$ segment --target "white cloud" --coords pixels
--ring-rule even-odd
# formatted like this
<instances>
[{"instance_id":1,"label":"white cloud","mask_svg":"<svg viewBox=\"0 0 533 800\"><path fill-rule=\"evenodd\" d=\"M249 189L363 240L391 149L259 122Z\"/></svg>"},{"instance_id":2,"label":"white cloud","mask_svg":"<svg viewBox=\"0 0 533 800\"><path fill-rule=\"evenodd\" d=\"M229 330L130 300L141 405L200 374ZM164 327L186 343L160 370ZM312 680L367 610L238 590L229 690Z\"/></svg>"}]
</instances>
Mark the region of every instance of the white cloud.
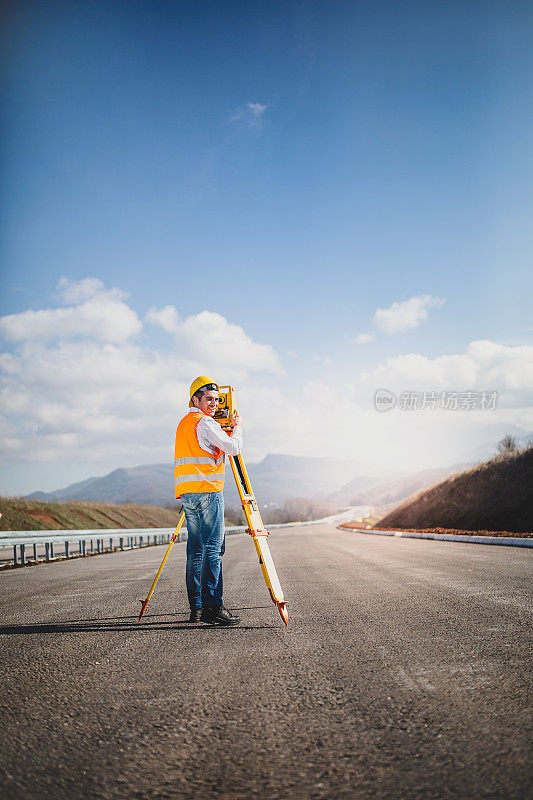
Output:
<instances>
[{"instance_id":1,"label":"white cloud","mask_svg":"<svg viewBox=\"0 0 533 800\"><path fill-rule=\"evenodd\" d=\"M437 308L441 306L445 303L444 299L427 295L415 296L406 301L400 302L394 302L389 308L385 309L378 308L374 315L374 323L380 330L387 334L393 334L405 331L405 330L418 327L420 323L426 320L428 316L428 310L432 308Z\"/></svg>"},{"instance_id":2,"label":"white cloud","mask_svg":"<svg viewBox=\"0 0 533 800\"><path fill-rule=\"evenodd\" d=\"M231 113L231 121L235 122L240 121L244 122L250 126L258 125L264 116L268 106L260 103L249 102L240 106Z\"/></svg>"},{"instance_id":3,"label":"white cloud","mask_svg":"<svg viewBox=\"0 0 533 800\"><path fill-rule=\"evenodd\" d=\"M267 109L267 106L259 103L255 103L249 102L247 106L251 114L257 118L261 117Z\"/></svg>"},{"instance_id":4,"label":"white cloud","mask_svg":"<svg viewBox=\"0 0 533 800\"><path fill-rule=\"evenodd\" d=\"M174 429L188 402L188 388L194 376L210 373L219 383L233 382L245 423L246 459L254 461L269 452L338 456L360 460L363 472L380 464L410 469L443 463L461 448L466 450L468 437L475 426L508 422L533 430L533 346L511 347L485 340L471 342L464 352L444 354L432 359L414 352L392 358L342 384L341 390L327 380L301 381L297 363L291 362L291 375L286 392L281 387L283 372L277 352L268 344L256 342L240 327L216 312L206 311L182 319L173 305L149 310L146 319L169 333L170 352L160 352L147 346L145 338L98 337L91 327L85 335L37 338L37 333L12 338L13 346L0 357L1 380L0 387L0 442L10 469L17 461L30 471L33 463L47 463L42 482L27 488L56 488L45 483L58 464L77 464L78 473L57 485L122 466L171 461ZM487 390L500 392L499 408L493 412L392 412L383 415L374 410L373 395L379 387L392 391ZM125 303L120 290L107 290L99 281L60 285L62 296L87 321L86 303L112 303L140 326L136 312ZM347 374L347 365L338 365Z\"/></svg>"},{"instance_id":5,"label":"white cloud","mask_svg":"<svg viewBox=\"0 0 533 800\"><path fill-rule=\"evenodd\" d=\"M361 333L355 337L355 342L358 344L364 344L369 343L375 340L375 335L371 333Z\"/></svg>"},{"instance_id":6,"label":"white cloud","mask_svg":"<svg viewBox=\"0 0 533 800\"><path fill-rule=\"evenodd\" d=\"M180 321L175 306L167 306L161 309L151 308L146 316L146 320L160 326L166 331L175 335L177 346L190 358L202 365L205 374L213 373L221 377L222 382L248 373L264 371L278 373L282 372L278 356L271 346L255 342L247 335L242 327L228 322L225 317L215 312L204 311Z\"/></svg>"},{"instance_id":7,"label":"white cloud","mask_svg":"<svg viewBox=\"0 0 533 800\"><path fill-rule=\"evenodd\" d=\"M506 405L527 407L533 405L533 346L507 346L484 340L477 340L470 343L464 353L444 355L431 359L419 354L407 354L391 358L371 372L361 376L360 383L362 387L375 389L382 387L394 391L458 391L477 390L498 391Z\"/></svg>"},{"instance_id":8,"label":"white cloud","mask_svg":"<svg viewBox=\"0 0 533 800\"><path fill-rule=\"evenodd\" d=\"M28 324L28 312L0 319L0 325L14 343L12 351L0 354L0 402L4 416L0 421L0 447L8 458L32 462L63 462L74 459L81 463L103 461L111 467L170 460L175 425L187 403L190 381L199 374L211 374L222 383L233 381L244 391L261 380L264 373L280 374L281 368L277 354L271 346L257 343L239 326L231 323L220 314L203 312L181 321L174 306L150 310L145 317L175 336L173 352L161 353L130 338L106 334L89 326L91 303L98 301L100 309L111 303L113 312L136 322L133 331L140 329L137 315L127 304L111 297L101 282L95 280L59 286L62 298L80 302L71 309L46 309L46 325L41 319L41 312L35 310L39 323ZM67 311L84 324L71 329L57 311ZM112 318L95 319L94 326L111 325ZM56 325L53 337L49 327ZM74 329L77 336L68 336Z\"/></svg>"},{"instance_id":9,"label":"white cloud","mask_svg":"<svg viewBox=\"0 0 533 800\"><path fill-rule=\"evenodd\" d=\"M281 373L281 368L278 356L271 346L254 342L245 332L242 327L228 322L221 314L204 311L196 315L188 317L179 327L177 337L191 356L207 366L210 371L219 374L225 370L230 375L265 371Z\"/></svg>"},{"instance_id":10,"label":"white cloud","mask_svg":"<svg viewBox=\"0 0 533 800\"><path fill-rule=\"evenodd\" d=\"M179 316L176 309L173 305L168 305L158 310L154 307L150 308L145 317L146 321L152 324L159 326L169 333L177 333L179 321Z\"/></svg>"},{"instance_id":11,"label":"white cloud","mask_svg":"<svg viewBox=\"0 0 533 800\"><path fill-rule=\"evenodd\" d=\"M377 468L382 473L388 469L415 470L444 465L471 458L475 448L481 444L494 443L502 436L506 426L517 426L525 430L533 430L533 346L511 347L483 340L471 342L463 353L447 354L431 359L419 354L407 354L389 359L383 364L344 383L341 391L323 379L304 384L297 404L288 403L286 398L281 398L278 406L268 394L268 399L276 413L270 415L268 446L271 452L277 444L280 451L308 455L344 456L360 461L362 475ZM386 414L377 412L374 407L374 393L379 388L386 388L398 395L402 391L496 391L499 395L496 410L478 411L421 410L412 412L397 409ZM326 424L316 424L316 420L325 420Z\"/></svg>"},{"instance_id":12,"label":"white cloud","mask_svg":"<svg viewBox=\"0 0 533 800\"><path fill-rule=\"evenodd\" d=\"M99 294L104 294L109 298L119 300L127 299L127 294L118 288L106 289L104 283L99 279L92 277L85 278L78 281L74 281L64 275L59 281L56 288L56 293L59 299L64 302L78 304L83 302Z\"/></svg>"},{"instance_id":13,"label":"white cloud","mask_svg":"<svg viewBox=\"0 0 533 800\"><path fill-rule=\"evenodd\" d=\"M64 301L78 303L65 308L43 309L37 311L29 310L0 318L0 331L8 341L17 342L36 340L62 339L80 336L91 337L108 342L123 343L140 332L142 327L137 315L122 299L125 295L117 289L107 290L99 279L90 278L74 283L63 277L58 284L59 297Z\"/></svg>"}]
</instances>

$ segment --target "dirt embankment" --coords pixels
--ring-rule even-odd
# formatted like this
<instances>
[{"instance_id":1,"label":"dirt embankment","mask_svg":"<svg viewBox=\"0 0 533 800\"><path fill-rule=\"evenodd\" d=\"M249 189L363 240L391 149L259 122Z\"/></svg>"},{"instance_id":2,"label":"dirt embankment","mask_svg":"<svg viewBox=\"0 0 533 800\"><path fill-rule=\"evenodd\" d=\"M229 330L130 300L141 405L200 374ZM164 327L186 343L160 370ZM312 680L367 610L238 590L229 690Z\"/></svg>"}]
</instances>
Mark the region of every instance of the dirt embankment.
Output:
<instances>
[{"instance_id":1,"label":"dirt embankment","mask_svg":"<svg viewBox=\"0 0 533 800\"><path fill-rule=\"evenodd\" d=\"M177 523L177 511L156 506L129 504L119 505L78 501L60 503L33 501L21 499L0 498L0 530L78 530L114 528L149 528L172 527Z\"/></svg>"},{"instance_id":2,"label":"dirt embankment","mask_svg":"<svg viewBox=\"0 0 533 800\"><path fill-rule=\"evenodd\" d=\"M429 532L479 534L524 535L533 533L533 446L516 454L498 457L448 479L410 498L387 515L373 527L377 529L425 531Z\"/></svg>"}]
</instances>

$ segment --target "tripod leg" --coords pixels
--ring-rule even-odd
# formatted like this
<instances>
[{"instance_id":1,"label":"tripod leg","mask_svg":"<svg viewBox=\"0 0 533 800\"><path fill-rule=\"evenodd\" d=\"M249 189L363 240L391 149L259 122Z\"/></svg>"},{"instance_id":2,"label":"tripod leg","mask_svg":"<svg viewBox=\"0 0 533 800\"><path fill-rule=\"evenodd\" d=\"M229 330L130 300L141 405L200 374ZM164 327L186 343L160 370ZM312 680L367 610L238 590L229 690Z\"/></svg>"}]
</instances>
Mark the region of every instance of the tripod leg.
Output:
<instances>
[{"instance_id":1,"label":"tripod leg","mask_svg":"<svg viewBox=\"0 0 533 800\"><path fill-rule=\"evenodd\" d=\"M268 532L264 528L257 502L255 498L242 456L240 454L229 458L245 516L248 524L248 531L253 539L265 582L269 591L272 600L276 605L285 625L288 625L288 614L283 593L267 541Z\"/></svg>"},{"instance_id":2,"label":"tripod leg","mask_svg":"<svg viewBox=\"0 0 533 800\"><path fill-rule=\"evenodd\" d=\"M254 537L252 533L252 536L265 582L269 591L272 600L276 605L281 616L286 626L288 626L288 613L283 592L266 538L263 536Z\"/></svg>"},{"instance_id":3,"label":"tripod leg","mask_svg":"<svg viewBox=\"0 0 533 800\"><path fill-rule=\"evenodd\" d=\"M148 604L154 591L167 559L178 536L178 534L183 524L185 517L184 511L182 509L175 531L172 536L170 542L154 580L148 594L146 599L141 601L141 611L138 619L141 620Z\"/></svg>"}]
</instances>

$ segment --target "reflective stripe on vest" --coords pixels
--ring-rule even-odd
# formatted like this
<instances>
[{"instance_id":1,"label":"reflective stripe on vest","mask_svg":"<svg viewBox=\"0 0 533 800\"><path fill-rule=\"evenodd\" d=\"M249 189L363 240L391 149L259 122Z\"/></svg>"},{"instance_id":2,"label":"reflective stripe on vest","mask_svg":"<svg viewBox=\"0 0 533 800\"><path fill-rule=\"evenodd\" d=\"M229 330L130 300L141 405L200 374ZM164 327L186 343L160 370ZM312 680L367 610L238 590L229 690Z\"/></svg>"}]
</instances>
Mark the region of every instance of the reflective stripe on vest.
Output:
<instances>
[{"instance_id":1,"label":"reflective stripe on vest","mask_svg":"<svg viewBox=\"0 0 533 800\"><path fill-rule=\"evenodd\" d=\"M198 483L204 481L204 477L197 474L189 474L185 475L181 475L175 478L175 486L181 483L192 482ZM182 493L185 490L181 489ZM224 473L221 474L224 476ZM197 489L194 491L198 491Z\"/></svg>"},{"instance_id":2,"label":"reflective stripe on vest","mask_svg":"<svg viewBox=\"0 0 533 800\"><path fill-rule=\"evenodd\" d=\"M214 455L202 448L199 444L196 432L197 425L204 416L200 411L194 411L185 415L179 424L176 433L174 471L175 493L177 498L188 492L210 492L223 490L225 469L224 455L219 449Z\"/></svg>"},{"instance_id":3,"label":"reflective stripe on vest","mask_svg":"<svg viewBox=\"0 0 533 800\"><path fill-rule=\"evenodd\" d=\"M174 466L180 466L186 464L213 464L218 465L224 462L224 455L222 455L217 458L213 456L209 457L194 457L196 456L176 458L174 462Z\"/></svg>"}]
</instances>

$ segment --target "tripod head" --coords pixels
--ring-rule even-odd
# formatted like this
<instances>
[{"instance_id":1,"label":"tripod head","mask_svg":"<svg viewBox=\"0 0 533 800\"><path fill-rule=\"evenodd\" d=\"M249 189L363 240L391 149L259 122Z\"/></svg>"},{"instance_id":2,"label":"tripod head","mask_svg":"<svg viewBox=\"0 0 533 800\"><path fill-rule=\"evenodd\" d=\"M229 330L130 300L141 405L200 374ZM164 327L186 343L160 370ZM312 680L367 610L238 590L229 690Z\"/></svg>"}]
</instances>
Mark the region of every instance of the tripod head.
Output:
<instances>
[{"instance_id":1,"label":"tripod head","mask_svg":"<svg viewBox=\"0 0 533 800\"><path fill-rule=\"evenodd\" d=\"M230 423L232 413L235 411L235 394L232 386L219 386L219 396L218 407L214 415L214 419L220 424L223 429L231 429L232 427Z\"/></svg>"}]
</instances>

